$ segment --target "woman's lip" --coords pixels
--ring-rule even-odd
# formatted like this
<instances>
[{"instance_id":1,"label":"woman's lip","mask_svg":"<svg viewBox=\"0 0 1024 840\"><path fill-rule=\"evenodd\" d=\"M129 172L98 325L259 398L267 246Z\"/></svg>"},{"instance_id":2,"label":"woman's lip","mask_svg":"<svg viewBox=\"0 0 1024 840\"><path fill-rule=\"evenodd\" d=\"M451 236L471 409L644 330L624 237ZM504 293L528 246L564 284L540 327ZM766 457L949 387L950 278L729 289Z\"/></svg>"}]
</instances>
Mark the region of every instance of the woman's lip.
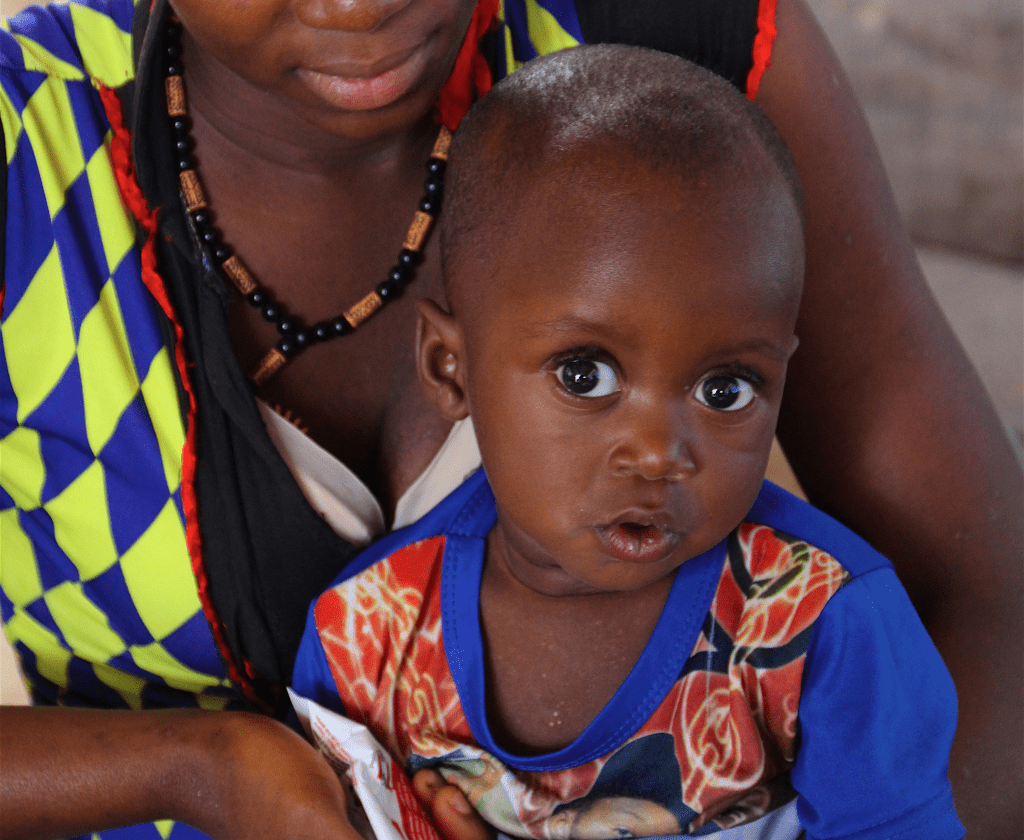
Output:
<instances>
[{"instance_id":1,"label":"woman's lip","mask_svg":"<svg viewBox=\"0 0 1024 840\"><path fill-rule=\"evenodd\" d=\"M668 556L678 543L680 535L675 531L656 523L620 521L608 525L597 527L596 534L608 552L617 559L627 562L644 563L658 561Z\"/></svg>"},{"instance_id":2,"label":"woman's lip","mask_svg":"<svg viewBox=\"0 0 1024 840\"><path fill-rule=\"evenodd\" d=\"M360 70L344 68L313 69L300 67L296 72L301 81L323 100L335 107L344 110L359 111L370 110L387 106L407 93L421 77L427 63L428 51L425 43L398 57L394 66L377 73L374 68L368 71L369 75L359 75Z\"/></svg>"}]
</instances>

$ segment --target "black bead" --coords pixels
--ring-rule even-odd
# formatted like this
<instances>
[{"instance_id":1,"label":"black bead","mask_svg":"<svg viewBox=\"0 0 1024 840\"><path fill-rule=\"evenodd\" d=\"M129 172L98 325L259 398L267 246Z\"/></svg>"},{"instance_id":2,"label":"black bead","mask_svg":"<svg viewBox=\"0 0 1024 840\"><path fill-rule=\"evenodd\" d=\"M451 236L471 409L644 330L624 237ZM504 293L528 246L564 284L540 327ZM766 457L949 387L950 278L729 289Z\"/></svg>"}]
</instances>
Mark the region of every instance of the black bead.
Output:
<instances>
[{"instance_id":1,"label":"black bead","mask_svg":"<svg viewBox=\"0 0 1024 840\"><path fill-rule=\"evenodd\" d=\"M175 135L176 139L189 138L191 126L188 116L177 116L171 122L171 128Z\"/></svg>"},{"instance_id":2,"label":"black bead","mask_svg":"<svg viewBox=\"0 0 1024 840\"><path fill-rule=\"evenodd\" d=\"M220 244L212 251L215 260L218 264L222 264L231 257L231 252L224 244Z\"/></svg>"},{"instance_id":3,"label":"black bead","mask_svg":"<svg viewBox=\"0 0 1024 840\"><path fill-rule=\"evenodd\" d=\"M419 210L432 216L435 216L440 207L440 197L427 195L422 198L419 204Z\"/></svg>"},{"instance_id":4,"label":"black bead","mask_svg":"<svg viewBox=\"0 0 1024 840\"><path fill-rule=\"evenodd\" d=\"M377 285L376 291L383 301L387 301L399 295L401 290L401 284L390 279Z\"/></svg>"},{"instance_id":5,"label":"black bead","mask_svg":"<svg viewBox=\"0 0 1024 840\"><path fill-rule=\"evenodd\" d=\"M301 330L294 333L291 337L297 348L301 349L305 347L309 344L309 334L305 331Z\"/></svg>"},{"instance_id":6,"label":"black bead","mask_svg":"<svg viewBox=\"0 0 1024 840\"><path fill-rule=\"evenodd\" d=\"M192 219L197 228L204 229L210 222L210 218L208 212L204 209L200 209L192 212Z\"/></svg>"},{"instance_id":7,"label":"black bead","mask_svg":"<svg viewBox=\"0 0 1024 840\"><path fill-rule=\"evenodd\" d=\"M280 309L274 304L272 302L268 302L262 307L261 314L265 320L272 323L277 322L281 315Z\"/></svg>"},{"instance_id":8,"label":"black bead","mask_svg":"<svg viewBox=\"0 0 1024 840\"><path fill-rule=\"evenodd\" d=\"M194 168L190 157L182 160L178 160L177 164L177 168L179 172L183 172Z\"/></svg>"},{"instance_id":9,"label":"black bead","mask_svg":"<svg viewBox=\"0 0 1024 840\"><path fill-rule=\"evenodd\" d=\"M322 342L326 341L334 336L333 325L327 322L321 322L313 327L312 332L312 337L318 342Z\"/></svg>"},{"instance_id":10,"label":"black bead","mask_svg":"<svg viewBox=\"0 0 1024 840\"><path fill-rule=\"evenodd\" d=\"M179 59L181 55L181 45L179 39L171 37L167 41L165 49L166 55L173 60Z\"/></svg>"},{"instance_id":11,"label":"black bead","mask_svg":"<svg viewBox=\"0 0 1024 840\"><path fill-rule=\"evenodd\" d=\"M393 267L388 274L388 282L401 286L407 284L411 278L412 274L410 267L399 265Z\"/></svg>"},{"instance_id":12,"label":"black bead","mask_svg":"<svg viewBox=\"0 0 1024 840\"><path fill-rule=\"evenodd\" d=\"M205 241L205 236L211 229L208 219L195 224L197 234L202 241Z\"/></svg>"},{"instance_id":13,"label":"black bead","mask_svg":"<svg viewBox=\"0 0 1024 840\"><path fill-rule=\"evenodd\" d=\"M428 163L427 170L429 175L434 175L439 174L443 176L446 169L446 161L432 157Z\"/></svg>"},{"instance_id":14,"label":"black bead","mask_svg":"<svg viewBox=\"0 0 1024 840\"><path fill-rule=\"evenodd\" d=\"M202 234L202 238L204 242L211 251L215 249L220 243L220 237L216 229L211 226L206 229Z\"/></svg>"},{"instance_id":15,"label":"black bead","mask_svg":"<svg viewBox=\"0 0 1024 840\"><path fill-rule=\"evenodd\" d=\"M167 77L176 76L180 76L182 71L181 67L176 63L174 61L170 61L165 68L165 73Z\"/></svg>"},{"instance_id":16,"label":"black bead","mask_svg":"<svg viewBox=\"0 0 1024 840\"><path fill-rule=\"evenodd\" d=\"M338 317L332 321L330 326L335 336L342 336L352 332L351 324L343 317Z\"/></svg>"},{"instance_id":17,"label":"black bead","mask_svg":"<svg viewBox=\"0 0 1024 840\"><path fill-rule=\"evenodd\" d=\"M419 255L417 252L406 249L403 248L399 253L398 258L399 265L407 266L411 269L418 263Z\"/></svg>"},{"instance_id":18,"label":"black bead","mask_svg":"<svg viewBox=\"0 0 1024 840\"><path fill-rule=\"evenodd\" d=\"M266 293L260 289L256 289L248 294L246 297L247 302L254 307L262 307L262 306L266 300Z\"/></svg>"},{"instance_id":19,"label":"black bead","mask_svg":"<svg viewBox=\"0 0 1024 840\"><path fill-rule=\"evenodd\" d=\"M277 323L277 330L283 335L291 333L296 329L296 323L285 315Z\"/></svg>"},{"instance_id":20,"label":"black bead","mask_svg":"<svg viewBox=\"0 0 1024 840\"><path fill-rule=\"evenodd\" d=\"M187 137L182 138L178 138L175 143L174 147L180 158L188 155L191 151L191 140Z\"/></svg>"},{"instance_id":21,"label":"black bead","mask_svg":"<svg viewBox=\"0 0 1024 840\"><path fill-rule=\"evenodd\" d=\"M279 352L287 358L294 356L299 349L291 338L283 338L277 343L276 347Z\"/></svg>"},{"instance_id":22,"label":"black bead","mask_svg":"<svg viewBox=\"0 0 1024 840\"><path fill-rule=\"evenodd\" d=\"M438 195L443 191L444 183L444 179L443 175L432 175L426 179L424 186L425 191L427 195Z\"/></svg>"}]
</instances>

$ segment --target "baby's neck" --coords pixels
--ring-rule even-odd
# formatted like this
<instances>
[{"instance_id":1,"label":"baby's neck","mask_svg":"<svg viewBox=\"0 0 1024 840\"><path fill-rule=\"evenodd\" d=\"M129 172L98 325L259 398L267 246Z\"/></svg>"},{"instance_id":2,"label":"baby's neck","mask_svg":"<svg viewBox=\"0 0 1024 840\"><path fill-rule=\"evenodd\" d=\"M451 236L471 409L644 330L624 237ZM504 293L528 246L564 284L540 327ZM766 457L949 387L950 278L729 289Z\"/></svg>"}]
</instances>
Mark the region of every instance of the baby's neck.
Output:
<instances>
[{"instance_id":1,"label":"baby's neck","mask_svg":"<svg viewBox=\"0 0 1024 840\"><path fill-rule=\"evenodd\" d=\"M569 596L551 596L538 593L521 584L501 562L492 562L489 549L482 580L480 604L486 663L486 690L489 726L497 744L518 755L537 755L560 749L576 739L615 693L638 660L660 616L674 579L674 573L638 591Z\"/></svg>"}]
</instances>

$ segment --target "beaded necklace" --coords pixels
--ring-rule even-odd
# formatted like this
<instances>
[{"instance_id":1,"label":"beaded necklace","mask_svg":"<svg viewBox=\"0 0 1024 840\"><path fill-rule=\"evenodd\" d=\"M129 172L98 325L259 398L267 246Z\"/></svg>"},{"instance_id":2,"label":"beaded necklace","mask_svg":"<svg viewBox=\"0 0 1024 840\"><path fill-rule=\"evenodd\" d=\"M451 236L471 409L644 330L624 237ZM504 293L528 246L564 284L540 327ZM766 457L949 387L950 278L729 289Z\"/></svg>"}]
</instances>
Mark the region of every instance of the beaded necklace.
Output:
<instances>
[{"instance_id":1,"label":"beaded necklace","mask_svg":"<svg viewBox=\"0 0 1024 840\"><path fill-rule=\"evenodd\" d=\"M429 157L423 195L399 252L397 262L383 282L338 316L307 327L296 319L259 284L237 255L232 252L213 223L191 151L193 146L181 64L181 23L172 17L168 22L165 35L165 96L175 142L176 162L182 198L199 239L221 276L241 294L248 304L259 310L263 318L274 325L280 337L277 343L246 375L257 388L268 380L300 352L316 344L349 334L397 296L413 278L426 237L441 207L445 170L451 134L443 125Z\"/></svg>"}]
</instances>

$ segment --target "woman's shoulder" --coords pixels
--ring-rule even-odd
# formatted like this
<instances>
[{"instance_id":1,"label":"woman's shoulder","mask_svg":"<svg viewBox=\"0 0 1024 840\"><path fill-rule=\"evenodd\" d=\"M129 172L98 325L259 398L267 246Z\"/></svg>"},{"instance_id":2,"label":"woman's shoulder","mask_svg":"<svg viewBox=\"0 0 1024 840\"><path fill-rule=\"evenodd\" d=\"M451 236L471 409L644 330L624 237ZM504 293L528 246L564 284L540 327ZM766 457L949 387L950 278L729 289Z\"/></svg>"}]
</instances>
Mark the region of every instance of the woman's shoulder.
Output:
<instances>
[{"instance_id":1,"label":"woman's shoulder","mask_svg":"<svg viewBox=\"0 0 1024 840\"><path fill-rule=\"evenodd\" d=\"M41 76L69 81L89 79L111 87L123 85L134 77L131 36L132 22L135 6L132 0L80 0L72 3L29 7L20 13L4 20L0 32L0 71L4 72L5 82L16 75L24 75L41 83Z\"/></svg>"}]
</instances>

